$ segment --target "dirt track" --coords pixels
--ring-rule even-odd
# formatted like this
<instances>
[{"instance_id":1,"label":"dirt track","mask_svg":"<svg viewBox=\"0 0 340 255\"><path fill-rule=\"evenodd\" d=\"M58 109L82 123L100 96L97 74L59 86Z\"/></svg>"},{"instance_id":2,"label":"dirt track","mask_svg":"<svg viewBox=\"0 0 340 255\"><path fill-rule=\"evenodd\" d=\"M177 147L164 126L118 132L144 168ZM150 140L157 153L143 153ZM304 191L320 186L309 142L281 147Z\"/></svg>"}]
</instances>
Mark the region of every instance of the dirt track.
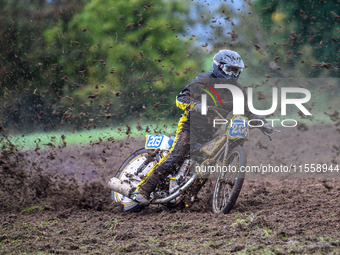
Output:
<instances>
[{"instance_id":1,"label":"dirt track","mask_svg":"<svg viewBox=\"0 0 340 255\"><path fill-rule=\"evenodd\" d=\"M272 177L264 179L255 178L246 180L235 208L227 215L215 215L210 212L210 192L213 184L209 181L200 195L201 201L186 211L176 210L170 211L160 207L151 207L139 213L124 213L109 201L109 191L105 186L106 182L129 153L143 146L143 140L127 140L119 142L102 142L83 147L70 147L5 155L0 158L1 176L0 253L5 254L23 253L96 254L106 254L132 252L151 254L196 253L285 254L289 253L306 254L340 254L340 178L301 178L285 179ZM248 155L248 165L268 164L279 165L315 163L340 164L340 133L335 126L328 125L294 129L284 129L281 134L274 134L272 143L258 131L254 131L246 148ZM30 175L26 175L22 170L30 171Z\"/></svg>"}]
</instances>

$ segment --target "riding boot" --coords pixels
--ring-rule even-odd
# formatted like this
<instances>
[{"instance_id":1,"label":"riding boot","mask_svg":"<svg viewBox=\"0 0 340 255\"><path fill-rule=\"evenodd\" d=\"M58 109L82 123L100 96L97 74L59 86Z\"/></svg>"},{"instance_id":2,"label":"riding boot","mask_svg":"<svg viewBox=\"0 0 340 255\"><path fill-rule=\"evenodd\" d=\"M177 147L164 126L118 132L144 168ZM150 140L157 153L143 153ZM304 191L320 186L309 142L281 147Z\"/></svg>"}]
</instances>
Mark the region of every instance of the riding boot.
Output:
<instances>
[{"instance_id":1,"label":"riding boot","mask_svg":"<svg viewBox=\"0 0 340 255\"><path fill-rule=\"evenodd\" d=\"M167 155L160 160L148 173L146 176L137 187L135 192L132 194L131 198L136 201L142 204L145 204L149 202L150 193L154 191L157 185L163 180L171 173L175 172L178 167L181 166L184 161L190 150L190 133L189 120L184 116L180 121L177 131L175 140L172 147Z\"/></svg>"}]
</instances>

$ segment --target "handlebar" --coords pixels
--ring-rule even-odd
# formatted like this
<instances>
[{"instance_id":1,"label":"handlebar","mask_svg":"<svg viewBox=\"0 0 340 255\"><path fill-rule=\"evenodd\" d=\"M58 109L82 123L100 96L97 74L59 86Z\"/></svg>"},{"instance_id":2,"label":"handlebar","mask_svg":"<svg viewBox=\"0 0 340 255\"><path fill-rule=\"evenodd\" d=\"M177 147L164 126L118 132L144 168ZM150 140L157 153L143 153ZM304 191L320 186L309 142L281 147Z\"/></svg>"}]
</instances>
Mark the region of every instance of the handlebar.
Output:
<instances>
[{"instance_id":1,"label":"handlebar","mask_svg":"<svg viewBox=\"0 0 340 255\"><path fill-rule=\"evenodd\" d=\"M230 112L226 110L225 109L213 106L207 106L207 108L215 111L222 111L228 113Z\"/></svg>"},{"instance_id":2,"label":"handlebar","mask_svg":"<svg viewBox=\"0 0 340 255\"><path fill-rule=\"evenodd\" d=\"M221 108L212 106L208 106L208 109L212 110L218 115L222 118L224 118L220 112L218 111L220 111L224 112L228 114L230 112L226 110ZM264 135L266 135L270 140L271 142L272 140L271 135L267 133L262 129L260 127L260 129ZM273 132L281 133L281 130L273 129Z\"/></svg>"},{"instance_id":3,"label":"handlebar","mask_svg":"<svg viewBox=\"0 0 340 255\"><path fill-rule=\"evenodd\" d=\"M207 108L214 111L218 116L219 114L219 117L223 119L225 118L219 111L225 112L226 114L230 113L228 111L221 108L212 106L208 106Z\"/></svg>"},{"instance_id":4,"label":"handlebar","mask_svg":"<svg viewBox=\"0 0 340 255\"><path fill-rule=\"evenodd\" d=\"M263 134L268 137L271 142L272 140L271 135L267 133L262 129L260 129ZM281 133L281 130L273 129L273 132Z\"/></svg>"}]
</instances>

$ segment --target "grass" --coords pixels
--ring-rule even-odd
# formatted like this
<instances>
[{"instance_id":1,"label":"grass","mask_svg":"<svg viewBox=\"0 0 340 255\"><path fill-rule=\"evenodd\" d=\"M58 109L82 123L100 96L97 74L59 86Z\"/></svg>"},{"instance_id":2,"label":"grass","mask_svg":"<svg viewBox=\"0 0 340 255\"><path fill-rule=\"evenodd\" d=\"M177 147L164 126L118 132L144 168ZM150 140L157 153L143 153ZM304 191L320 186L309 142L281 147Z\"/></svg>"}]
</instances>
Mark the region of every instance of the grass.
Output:
<instances>
[{"instance_id":1,"label":"grass","mask_svg":"<svg viewBox=\"0 0 340 255\"><path fill-rule=\"evenodd\" d=\"M45 208L42 206L38 206L39 205L35 206L31 206L24 209L21 213L24 214L31 214L36 212L39 211L43 210Z\"/></svg>"},{"instance_id":2,"label":"grass","mask_svg":"<svg viewBox=\"0 0 340 255\"><path fill-rule=\"evenodd\" d=\"M127 123L119 127L100 128L87 130L75 130L69 131L63 130L52 132L40 132L25 134L9 134L8 138L14 145L23 150L29 150L37 147L42 148L54 147L70 145L79 145L104 140L120 140L128 138L126 137L141 138L148 134L163 134L171 136L175 134L178 120L163 120L161 121L155 121L139 125L136 120L134 123ZM288 116L281 116L278 104L278 110L271 116L266 119L280 119L280 121L274 121L274 127L280 130L284 128L280 122L285 119L293 119L300 123L304 123L308 125L333 123L330 118L325 113L333 113L335 109L339 109L340 105L338 98L339 90L336 85L339 79L318 80L320 79L309 79L315 84L310 87L312 98L306 105L307 108L311 107L312 118L301 118L298 113L298 109L294 106L288 105L287 112ZM266 79L245 77L245 84L263 84L257 88L254 88L254 98L255 108L262 109L266 109L270 108L271 100L271 89L269 83L273 83L276 79L271 80L267 85ZM280 85L296 86L299 84L286 79ZM326 81L327 86L321 90L316 88L316 83ZM265 100L257 100L256 94L262 90ZM0 133L0 147L5 142ZM285 125L292 125L293 123L287 123Z\"/></svg>"},{"instance_id":3,"label":"grass","mask_svg":"<svg viewBox=\"0 0 340 255\"><path fill-rule=\"evenodd\" d=\"M237 214L233 220L233 221L231 225L232 227L236 227L240 225L243 225L244 227L248 227L248 225L252 223L254 221L255 217L254 213L247 216L246 215L242 216L239 214Z\"/></svg>"},{"instance_id":4,"label":"grass","mask_svg":"<svg viewBox=\"0 0 340 255\"><path fill-rule=\"evenodd\" d=\"M178 222L178 221L174 223L169 226L169 230L175 231L182 230L190 228L191 224L190 226L190 223L184 222Z\"/></svg>"},{"instance_id":5,"label":"grass","mask_svg":"<svg viewBox=\"0 0 340 255\"><path fill-rule=\"evenodd\" d=\"M105 229L113 230L117 228L116 227L119 225L119 221L117 220L112 220L114 221L106 222L103 227Z\"/></svg>"},{"instance_id":6,"label":"grass","mask_svg":"<svg viewBox=\"0 0 340 255\"><path fill-rule=\"evenodd\" d=\"M40 132L25 134L10 134L8 137L12 144L13 144L21 150L30 150L38 147L42 149L51 147L55 147L71 145L81 145L103 141L121 140L129 137L132 138L142 138L146 135L157 134L162 134L172 136L175 134L177 126L177 120L164 121L138 125L137 123L129 124L130 129L125 125L118 127L99 128L87 130L73 131ZM310 125L324 123L331 123L330 117L321 113L313 114L313 120L301 118L298 114L294 114L290 113L289 115L284 117L278 116L269 117L268 119L278 119L282 120L287 119L294 119L299 123L304 123ZM284 128L279 121L275 121L274 124L275 128L280 130ZM5 143L5 139L1 140L1 133L0 135L0 147ZM292 122L286 122L285 125L290 125L295 124Z\"/></svg>"},{"instance_id":7,"label":"grass","mask_svg":"<svg viewBox=\"0 0 340 255\"><path fill-rule=\"evenodd\" d=\"M170 136L175 134L178 122L169 120L158 123L143 124L139 125L137 123L129 124L130 129L126 124L119 127L98 128L94 129L77 131L65 131L43 132L39 132L27 134L17 134L9 135L8 138L12 143L20 149L25 150L33 149L37 147L42 148L56 147L70 145L79 145L93 143L100 141L104 141L121 140L130 137L137 138L141 138L146 135L157 134L162 134ZM1 141L1 134L0 136L0 147L4 142L4 140Z\"/></svg>"}]
</instances>

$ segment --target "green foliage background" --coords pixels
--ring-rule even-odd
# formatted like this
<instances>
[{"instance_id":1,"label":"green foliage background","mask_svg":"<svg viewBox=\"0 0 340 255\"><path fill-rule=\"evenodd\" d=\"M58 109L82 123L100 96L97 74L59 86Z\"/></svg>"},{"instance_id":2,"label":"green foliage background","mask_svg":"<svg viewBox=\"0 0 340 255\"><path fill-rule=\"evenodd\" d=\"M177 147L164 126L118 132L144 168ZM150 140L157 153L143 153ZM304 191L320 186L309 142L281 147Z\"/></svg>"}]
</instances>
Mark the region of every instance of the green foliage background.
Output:
<instances>
[{"instance_id":1,"label":"green foliage background","mask_svg":"<svg viewBox=\"0 0 340 255\"><path fill-rule=\"evenodd\" d=\"M175 97L198 73L211 71L211 58L221 48L230 48L239 52L244 59L247 67L241 76L241 82L248 86L260 84L262 89L268 90L270 86L264 81L269 78L310 77L339 78L339 1L270 1L258 0L250 2L239 1L239 8L227 3L214 4L214 8L201 1L156 0L152 1L136 0L127 1L121 0L110 1L106 0L76 1L56 0L52 2L31 0L2 0L0 4L0 128L15 132L64 129L78 130L115 125L132 120L152 121L178 118L181 113L175 106ZM325 84L315 85L310 89L321 91L327 96L320 97L320 102L331 101L339 95L339 88L333 83L330 91Z\"/></svg>"}]
</instances>

